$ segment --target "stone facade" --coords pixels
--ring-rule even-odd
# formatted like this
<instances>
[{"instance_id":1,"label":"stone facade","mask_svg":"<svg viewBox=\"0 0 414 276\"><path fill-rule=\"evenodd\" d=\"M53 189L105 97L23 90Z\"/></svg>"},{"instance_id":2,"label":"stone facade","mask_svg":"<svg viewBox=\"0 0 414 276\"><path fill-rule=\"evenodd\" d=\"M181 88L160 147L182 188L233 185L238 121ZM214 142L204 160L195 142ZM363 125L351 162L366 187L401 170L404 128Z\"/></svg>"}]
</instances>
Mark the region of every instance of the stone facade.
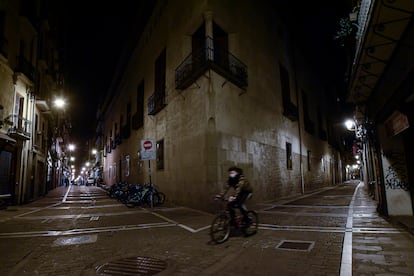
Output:
<instances>
[{"instance_id":1,"label":"stone facade","mask_svg":"<svg viewBox=\"0 0 414 276\"><path fill-rule=\"evenodd\" d=\"M250 1L238 1L237 5L222 1L161 1L155 10L123 73L113 87L102 107L103 129L102 137L103 171L104 181L110 185L119 181L144 183L149 181L148 167L151 166L151 180L172 202L208 209L212 202L211 197L223 188L229 166L236 165L241 167L253 185L255 192L254 199L267 200L306 193L319 188L335 184L340 170L339 154L327 143L326 135L318 135L318 130L327 132L326 103L323 97L324 78L314 72L290 37L287 27L270 1L257 5ZM139 160L141 139L152 138L157 141L157 160L143 161ZM307 116L303 113L302 93L307 95ZM131 127L140 116L141 111L143 123L137 130ZM161 95L163 101L155 103L155 113L151 100ZM305 130L305 122L316 124L314 130ZM197 52L203 50L201 60L197 60ZM143 97L138 94L143 83ZM219 55L224 47L225 57ZM318 117L316 110L320 110L322 115ZM161 62L164 52L165 63Z\"/></svg>"},{"instance_id":2,"label":"stone facade","mask_svg":"<svg viewBox=\"0 0 414 276\"><path fill-rule=\"evenodd\" d=\"M52 67L57 64L56 55L56 46L52 44L48 33L49 29L46 18L41 18L32 5L40 4L26 1L6 1L0 5L0 96L1 116L0 120L2 137L0 141L0 195L8 195L13 203L21 204L34 200L46 194L53 186L49 177L53 168L50 151L50 138L52 135L52 119L49 106L51 94L56 91L56 76Z\"/></svg>"}]
</instances>

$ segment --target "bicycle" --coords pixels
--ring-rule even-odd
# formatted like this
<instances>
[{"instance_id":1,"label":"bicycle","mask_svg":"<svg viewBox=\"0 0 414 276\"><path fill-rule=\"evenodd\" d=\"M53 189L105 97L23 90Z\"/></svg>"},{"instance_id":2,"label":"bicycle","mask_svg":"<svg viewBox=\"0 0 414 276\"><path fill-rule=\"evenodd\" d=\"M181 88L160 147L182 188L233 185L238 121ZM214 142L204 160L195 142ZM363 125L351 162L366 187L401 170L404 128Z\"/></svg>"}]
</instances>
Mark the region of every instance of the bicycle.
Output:
<instances>
[{"instance_id":1,"label":"bicycle","mask_svg":"<svg viewBox=\"0 0 414 276\"><path fill-rule=\"evenodd\" d=\"M224 206L222 206L218 215L214 219L210 227L210 235L212 240L217 244L223 243L229 239L230 235L232 229L241 230L245 237L253 235L257 233L258 225L258 216L256 212L252 210L248 210L244 203L241 207L247 212L247 222L243 222L243 216L239 208L237 208L236 213L235 219L236 221L235 225L231 225L231 219L229 211L227 205L227 198L223 197L217 197L216 195L215 200L221 200ZM248 199L252 196L249 194Z\"/></svg>"},{"instance_id":2,"label":"bicycle","mask_svg":"<svg viewBox=\"0 0 414 276\"><path fill-rule=\"evenodd\" d=\"M164 203L166 197L164 193L158 191L154 186L148 183L142 184L144 185L139 184L135 185L130 194L129 198L125 201L126 206L130 208L138 206L147 205L151 207L160 205Z\"/></svg>"}]
</instances>

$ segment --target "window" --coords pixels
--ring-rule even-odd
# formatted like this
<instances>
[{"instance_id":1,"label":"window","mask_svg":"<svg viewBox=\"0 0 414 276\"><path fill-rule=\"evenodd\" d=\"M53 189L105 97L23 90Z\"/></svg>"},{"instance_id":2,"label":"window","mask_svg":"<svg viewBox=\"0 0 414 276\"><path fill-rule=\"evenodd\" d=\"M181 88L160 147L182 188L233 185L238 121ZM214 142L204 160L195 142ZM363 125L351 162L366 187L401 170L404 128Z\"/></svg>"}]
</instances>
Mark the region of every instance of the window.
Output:
<instances>
[{"instance_id":1,"label":"window","mask_svg":"<svg viewBox=\"0 0 414 276\"><path fill-rule=\"evenodd\" d=\"M116 179L116 176L117 166L115 161L111 167L110 165L110 172L109 170L110 174L110 178L115 179Z\"/></svg>"},{"instance_id":2,"label":"window","mask_svg":"<svg viewBox=\"0 0 414 276\"><path fill-rule=\"evenodd\" d=\"M307 167L308 171L311 171L311 152L309 149L307 152Z\"/></svg>"},{"instance_id":3,"label":"window","mask_svg":"<svg viewBox=\"0 0 414 276\"><path fill-rule=\"evenodd\" d=\"M327 139L327 133L324 127L324 121L322 115L321 110L318 106L317 110L317 114L318 128L318 134L320 139L326 141Z\"/></svg>"},{"instance_id":4,"label":"window","mask_svg":"<svg viewBox=\"0 0 414 276\"><path fill-rule=\"evenodd\" d=\"M141 174L139 175L143 174L143 168L144 162L145 161L141 160L141 150L138 150L137 155L138 155L137 162L138 170L138 174Z\"/></svg>"},{"instance_id":5,"label":"window","mask_svg":"<svg viewBox=\"0 0 414 276\"><path fill-rule=\"evenodd\" d=\"M129 138L131 131L131 103L129 102L127 103L126 112L126 123L123 127L123 138L127 139L128 138Z\"/></svg>"},{"instance_id":6,"label":"window","mask_svg":"<svg viewBox=\"0 0 414 276\"><path fill-rule=\"evenodd\" d=\"M38 136L39 129L38 131L39 125L39 119L38 114L35 114L35 118L34 131L34 140L33 138L35 145L36 146L40 146L40 140Z\"/></svg>"},{"instance_id":7,"label":"window","mask_svg":"<svg viewBox=\"0 0 414 276\"><path fill-rule=\"evenodd\" d=\"M148 115L155 115L164 108L166 104L165 101L166 73L166 51L165 47L158 57L155 62L155 70L154 85L155 91L150 97L148 101Z\"/></svg>"},{"instance_id":8,"label":"window","mask_svg":"<svg viewBox=\"0 0 414 276\"><path fill-rule=\"evenodd\" d=\"M130 156L128 155L126 155L125 160L125 176L129 176L130 172Z\"/></svg>"},{"instance_id":9,"label":"window","mask_svg":"<svg viewBox=\"0 0 414 276\"><path fill-rule=\"evenodd\" d=\"M117 145L118 139L118 125L116 122L114 125L114 135L112 148L115 149Z\"/></svg>"},{"instance_id":10,"label":"window","mask_svg":"<svg viewBox=\"0 0 414 276\"><path fill-rule=\"evenodd\" d=\"M279 63L280 78L282 94L283 111L283 115L290 119L290 120L295 121L298 119L298 113L296 105L295 105L291 102L290 91L290 78L289 73L285 67L281 64Z\"/></svg>"},{"instance_id":11,"label":"window","mask_svg":"<svg viewBox=\"0 0 414 276\"><path fill-rule=\"evenodd\" d=\"M287 168L288 170L292 170L292 144L288 142L286 142L286 152Z\"/></svg>"},{"instance_id":12,"label":"window","mask_svg":"<svg viewBox=\"0 0 414 276\"><path fill-rule=\"evenodd\" d=\"M228 68L229 66L228 44L228 34L216 24L213 21L213 26L214 48L214 61L219 65L224 68Z\"/></svg>"},{"instance_id":13,"label":"window","mask_svg":"<svg viewBox=\"0 0 414 276\"><path fill-rule=\"evenodd\" d=\"M286 69L282 64L279 64L280 74L281 88L282 92L282 96L283 104L292 102L291 101L290 94L290 78L289 73Z\"/></svg>"},{"instance_id":14,"label":"window","mask_svg":"<svg viewBox=\"0 0 414 276\"><path fill-rule=\"evenodd\" d=\"M302 92L302 97L303 109L304 123L304 127L306 131L310 134L314 134L315 129L314 124L310 117L310 113L308 99L307 95L303 89Z\"/></svg>"},{"instance_id":15,"label":"window","mask_svg":"<svg viewBox=\"0 0 414 276\"><path fill-rule=\"evenodd\" d=\"M137 130L143 126L144 122L144 81L141 81L138 86L137 88L136 101L136 112L133 116L132 121L132 129L133 129Z\"/></svg>"},{"instance_id":16,"label":"window","mask_svg":"<svg viewBox=\"0 0 414 276\"><path fill-rule=\"evenodd\" d=\"M164 168L164 140L161 140L157 142L156 149L156 158L157 170L163 170Z\"/></svg>"}]
</instances>

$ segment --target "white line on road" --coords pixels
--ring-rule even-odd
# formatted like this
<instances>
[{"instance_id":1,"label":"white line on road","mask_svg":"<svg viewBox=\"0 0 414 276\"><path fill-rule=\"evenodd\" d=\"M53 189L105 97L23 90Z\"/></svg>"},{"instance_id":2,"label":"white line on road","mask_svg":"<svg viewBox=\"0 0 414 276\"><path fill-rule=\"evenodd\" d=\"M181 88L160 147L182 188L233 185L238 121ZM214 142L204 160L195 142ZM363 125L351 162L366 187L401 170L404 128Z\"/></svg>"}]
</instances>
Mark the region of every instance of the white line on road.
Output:
<instances>
[{"instance_id":1,"label":"white line on road","mask_svg":"<svg viewBox=\"0 0 414 276\"><path fill-rule=\"evenodd\" d=\"M315 226L317 227L311 226L286 226L267 224L259 224L259 229L266 230L273 230L294 231L298 231L319 232L333 232L342 233L346 230L342 227L327 227Z\"/></svg>"},{"instance_id":2,"label":"white line on road","mask_svg":"<svg viewBox=\"0 0 414 276\"><path fill-rule=\"evenodd\" d=\"M146 209L143 210L145 210L151 214L152 214L168 222L175 224L175 225L180 227L192 233L196 233L200 231L204 230L210 227L209 225L207 226L202 227L198 229L194 229L186 225L180 223L176 221L170 219L162 215Z\"/></svg>"},{"instance_id":3,"label":"white line on road","mask_svg":"<svg viewBox=\"0 0 414 276\"><path fill-rule=\"evenodd\" d=\"M85 214L65 215L59 215L39 216L21 217L18 219L27 220L36 220L55 219L72 219L87 218L99 216L102 217L116 216L133 214L144 213L148 213L145 211L141 210L137 210L135 211L129 211L110 213L97 213Z\"/></svg>"},{"instance_id":4,"label":"white line on road","mask_svg":"<svg viewBox=\"0 0 414 276\"><path fill-rule=\"evenodd\" d=\"M346 229L344 237L342 255L340 274L340 276L345 276L352 275L352 248L353 214L353 208L356 196L357 193L362 184L362 182L360 182L357 186L353 194L352 199L349 205L348 217L346 225Z\"/></svg>"},{"instance_id":5,"label":"white line on road","mask_svg":"<svg viewBox=\"0 0 414 276\"><path fill-rule=\"evenodd\" d=\"M70 190L72 186L70 184L63 199L62 198L62 202L66 202L66 200L68 196Z\"/></svg>"},{"instance_id":6,"label":"white line on road","mask_svg":"<svg viewBox=\"0 0 414 276\"><path fill-rule=\"evenodd\" d=\"M104 227L88 228L67 230L57 231L30 231L26 232L4 233L0 233L0 238L17 238L36 237L57 236L74 235L90 233L98 233L116 231L125 231L146 229L151 228L170 227L175 225L164 222L158 223L142 224L134 225L130 225L112 226Z\"/></svg>"}]
</instances>

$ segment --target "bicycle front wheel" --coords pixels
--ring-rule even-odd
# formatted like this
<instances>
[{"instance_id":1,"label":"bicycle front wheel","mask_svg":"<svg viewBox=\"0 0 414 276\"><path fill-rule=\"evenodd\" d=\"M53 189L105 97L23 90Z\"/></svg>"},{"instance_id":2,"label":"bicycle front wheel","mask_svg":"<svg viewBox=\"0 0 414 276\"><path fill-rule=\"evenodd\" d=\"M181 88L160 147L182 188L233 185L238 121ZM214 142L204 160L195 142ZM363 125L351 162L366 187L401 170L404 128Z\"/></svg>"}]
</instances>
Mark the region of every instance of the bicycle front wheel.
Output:
<instances>
[{"instance_id":1,"label":"bicycle front wheel","mask_svg":"<svg viewBox=\"0 0 414 276\"><path fill-rule=\"evenodd\" d=\"M256 212L254 211L248 211L247 216L248 216L248 220L247 224L245 228L243 228L243 232L245 236L250 236L256 234L257 232L259 222L258 221L258 216Z\"/></svg>"},{"instance_id":2,"label":"bicycle front wheel","mask_svg":"<svg viewBox=\"0 0 414 276\"><path fill-rule=\"evenodd\" d=\"M213 221L210 228L210 234L212 241L213 241L218 244L225 242L229 237L230 235L230 218L225 214L219 214Z\"/></svg>"},{"instance_id":3,"label":"bicycle front wheel","mask_svg":"<svg viewBox=\"0 0 414 276\"><path fill-rule=\"evenodd\" d=\"M157 192L152 192L154 193L149 193L146 195L144 200L148 206L151 206L151 202L152 204L152 206L157 206L162 204L163 203L165 199L165 195L163 193L161 196L161 194Z\"/></svg>"}]
</instances>

